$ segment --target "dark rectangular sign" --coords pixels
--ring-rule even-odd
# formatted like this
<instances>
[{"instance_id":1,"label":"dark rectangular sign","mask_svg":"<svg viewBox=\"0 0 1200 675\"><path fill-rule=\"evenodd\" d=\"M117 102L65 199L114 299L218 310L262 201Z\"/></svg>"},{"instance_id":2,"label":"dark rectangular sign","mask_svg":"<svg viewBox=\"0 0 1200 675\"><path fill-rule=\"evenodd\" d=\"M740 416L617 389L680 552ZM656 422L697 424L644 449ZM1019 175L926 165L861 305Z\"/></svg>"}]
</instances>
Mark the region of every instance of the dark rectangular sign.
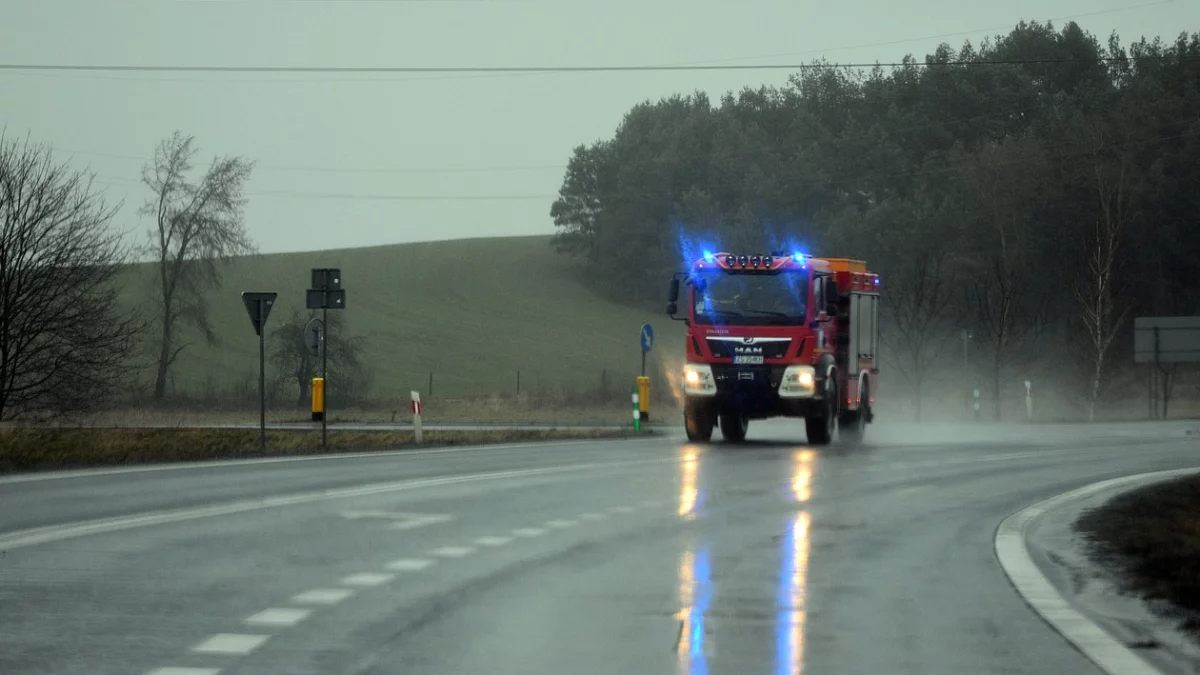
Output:
<instances>
[{"instance_id":1,"label":"dark rectangular sign","mask_svg":"<svg viewBox=\"0 0 1200 675\"><path fill-rule=\"evenodd\" d=\"M1135 319L1134 347L1136 363L1152 363L1167 364L1200 362L1200 317L1140 317Z\"/></svg>"}]
</instances>

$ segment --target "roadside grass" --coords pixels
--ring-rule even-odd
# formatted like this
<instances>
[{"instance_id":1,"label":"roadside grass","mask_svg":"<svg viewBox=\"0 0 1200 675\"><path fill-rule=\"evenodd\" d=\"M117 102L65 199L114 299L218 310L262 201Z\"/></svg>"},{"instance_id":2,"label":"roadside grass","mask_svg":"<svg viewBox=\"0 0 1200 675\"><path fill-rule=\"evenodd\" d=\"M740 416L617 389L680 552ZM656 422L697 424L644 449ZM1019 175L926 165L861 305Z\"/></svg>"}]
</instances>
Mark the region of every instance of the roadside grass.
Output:
<instances>
[{"instance_id":1,"label":"roadside grass","mask_svg":"<svg viewBox=\"0 0 1200 675\"><path fill-rule=\"evenodd\" d=\"M339 311L349 335L362 336L372 379L370 397L405 400L413 389L432 399L518 395L580 396L602 386L627 393L640 369L639 333L642 322L651 321L658 334L646 368L660 392L666 388L661 372L683 366L683 323L668 320L661 309L640 309L608 300L590 288L578 262L555 251L548 235L441 241L298 253L268 254L236 258L223 268L223 284L205 295L217 343L209 344L201 333L185 327L176 342L187 345L172 371L168 396L197 403L257 402L258 343L238 293L258 289L280 293L266 326L268 334L304 306L312 267L342 268L347 296L346 309ZM153 265L134 265L124 278L123 301L131 306L153 307ZM267 364L268 389L280 403L296 401L297 385L277 383L281 374L272 362ZM147 362L136 379L128 382L129 395L144 397L155 375ZM152 330L145 345L142 362L157 354ZM663 358L681 361L665 369ZM330 397L337 396L337 383L331 382Z\"/></svg>"},{"instance_id":2,"label":"roadside grass","mask_svg":"<svg viewBox=\"0 0 1200 675\"><path fill-rule=\"evenodd\" d=\"M1124 494L1085 514L1076 522L1076 528L1088 540L1097 559L1115 566L1122 574L1127 590L1150 600L1166 601L1179 611L1182 627L1200 639L1200 476L1190 476L1157 485L1150 486Z\"/></svg>"},{"instance_id":3,"label":"roadside grass","mask_svg":"<svg viewBox=\"0 0 1200 675\"><path fill-rule=\"evenodd\" d=\"M631 426L631 404L628 399L606 404L549 404L534 398L498 396L480 399L425 399L422 403L422 418L425 425L453 424L542 425L573 426ZM257 407L245 407L240 410L125 408L104 411L63 424L97 427L177 426L228 424L255 424L259 421ZM365 408L330 409L330 423L411 423L412 417L407 399L374 404ZM651 420L653 425L679 425L683 412L669 396L666 401L652 399ZM310 411L294 408L283 410L268 408L267 421L271 423L311 422Z\"/></svg>"},{"instance_id":4,"label":"roadside grass","mask_svg":"<svg viewBox=\"0 0 1200 675\"><path fill-rule=\"evenodd\" d=\"M634 437L632 430L491 430L464 432L425 431L422 445L416 446L411 431L328 431L329 450L321 449L320 430L267 431L267 452L260 451L258 430L202 429L54 429L0 428L0 474L18 472L120 465L302 455L335 452L378 450L577 439L614 439Z\"/></svg>"}]
</instances>

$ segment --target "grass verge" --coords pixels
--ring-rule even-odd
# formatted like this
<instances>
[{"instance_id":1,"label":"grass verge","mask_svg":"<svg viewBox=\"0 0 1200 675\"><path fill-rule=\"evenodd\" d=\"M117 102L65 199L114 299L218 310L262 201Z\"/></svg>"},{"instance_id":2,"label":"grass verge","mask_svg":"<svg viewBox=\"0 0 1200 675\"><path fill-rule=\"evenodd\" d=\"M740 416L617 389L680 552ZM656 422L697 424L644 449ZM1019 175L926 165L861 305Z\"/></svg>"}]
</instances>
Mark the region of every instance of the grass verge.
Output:
<instances>
[{"instance_id":1,"label":"grass verge","mask_svg":"<svg viewBox=\"0 0 1200 675\"><path fill-rule=\"evenodd\" d=\"M1200 477L1190 476L1128 492L1085 514L1076 522L1076 528L1089 542L1098 561L1115 566L1122 574L1127 590L1151 600L1166 601L1179 611L1183 629L1200 639Z\"/></svg>"},{"instance_id":2,"label":"grass verge","mask_svg":"<svg viewBox=\"0 0 1200 675\"><path fill-rule=\"evenodd\" d=\"M267 452L260 451L258 431L251 430L207 429L0 429L0 474L32 471L137 464L302 455L335 452L416 448L412 433L407 431L329 431L329 450L321 450L320 431L267 431ZM462 432L426 431L422 447L488 444L528 441L619 438L633 437L633 431L583 430L558 429L545 431L497 430Z\"/></svg>"},{"instance_id":3,"label":"grass verge","mask_svg":"<svg viewBox=\"0 0 1200 675\"><path fill-rule=\"evenodd\" d=\"M631 426L629 401L603 405L549 406L534 400L495 397L475 400L431 399L423 402L423 417L425 425L460 424ZM78 421L85 427L135 427L143 425L185 426L203 424L258 423L257 408L252 411L178 410L139 408L123 408L96 413ZM331 423L409 423L411 419L407 400L394 405L330 410ZM653 402L651 424L656 426L681 424L683 412L670 397ZM294 423L311 421L309 411L293 409L285 410L267 410L268 423Z\"/></svg>"}]
</instances>

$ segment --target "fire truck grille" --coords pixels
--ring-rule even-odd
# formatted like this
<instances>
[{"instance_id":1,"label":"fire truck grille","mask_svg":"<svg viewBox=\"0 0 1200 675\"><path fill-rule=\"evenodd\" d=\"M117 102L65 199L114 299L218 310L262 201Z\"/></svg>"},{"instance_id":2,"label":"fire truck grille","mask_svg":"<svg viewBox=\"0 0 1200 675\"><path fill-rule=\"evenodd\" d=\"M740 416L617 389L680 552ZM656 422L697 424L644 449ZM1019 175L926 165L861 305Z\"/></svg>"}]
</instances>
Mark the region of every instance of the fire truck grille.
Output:
<instances>
[{"instance_id":1,"label":"fire truck grille","mask_svg":"<svg viewBox=\"0 0 1200 675\"><path fill-rule=\"evenodd\" d=\"M764 358L772 359L785 358L792 340L786 338L775 341L764 341L760 339L748 344L740 338L730 339L713 338L709 337L706 342L715 358L733 358L737 356L760 356Z\"/></svg>"}]
</instances>

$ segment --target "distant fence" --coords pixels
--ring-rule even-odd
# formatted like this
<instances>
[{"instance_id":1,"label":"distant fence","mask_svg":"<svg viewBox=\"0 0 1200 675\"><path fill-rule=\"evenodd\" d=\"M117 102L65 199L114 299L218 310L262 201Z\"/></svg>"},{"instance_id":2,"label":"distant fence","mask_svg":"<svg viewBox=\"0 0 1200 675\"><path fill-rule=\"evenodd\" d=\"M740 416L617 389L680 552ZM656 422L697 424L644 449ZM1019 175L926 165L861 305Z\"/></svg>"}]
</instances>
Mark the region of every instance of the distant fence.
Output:
<instances>
[{"instance_id":1,"label":"distant fence","mask_svg":"<svg viewBox=\"0 0 1200 675\"><path fill-rule=\"evenodd\" d=\"M541 363L537 368L450 370L415 372L390 381L373 380L365 393L350 400L334 378L327 385L328 404L332 408L351 406L364 407L391 407L408 400L411 391L417 391L426 399L468 399L511 398L557 405L625 404L641 370L629 367L574 370L569 363L552 369ZM201 383L173 382L169 390L168 407L216 409L231 409L258 404L257 380L247 377L223 386L211 380ZM300 391L296 382L276 379L268 382L267 401L270 408L276 410L296 409L308 405L307 395L300 406ZM672 380L663 369L647 367L647 372L655 397L674 397ZM128 392L122 403L136 405L151 405L147 390Z\"/></svg>"}]
</instances>

